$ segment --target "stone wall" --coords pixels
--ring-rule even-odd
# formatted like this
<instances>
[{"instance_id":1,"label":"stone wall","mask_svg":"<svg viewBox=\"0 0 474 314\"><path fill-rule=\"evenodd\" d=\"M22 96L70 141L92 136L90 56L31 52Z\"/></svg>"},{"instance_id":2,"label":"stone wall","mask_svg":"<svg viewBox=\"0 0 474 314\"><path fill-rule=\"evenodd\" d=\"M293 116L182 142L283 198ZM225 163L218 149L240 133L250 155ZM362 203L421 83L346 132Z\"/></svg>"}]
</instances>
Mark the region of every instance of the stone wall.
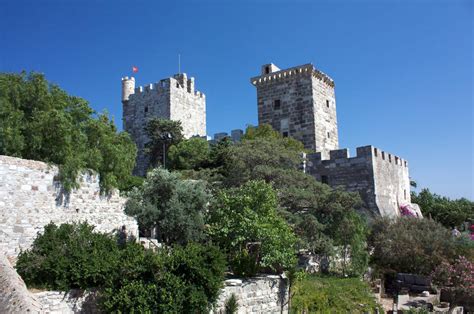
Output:
<instances>
[{"instance_id":1,"label":"stone wall","mask_svg":"<svg viewBox=\"0 0 474 314\"><path fill-rule=\"evenodd\" d=\"M230 279L225 281L225 286L222 290L213 313L225 313L225 305L227 300L234 294L238 303L238 313L288 313L288 302L289 290L288 279L277 276L268 275L244 280L240 279Z\"/></svg>"},{"instance_id":2,"label":"stone wall","mask_svg":"<svg viewBox=\"0 0 474 314\"><path fill-rule=\"evenodd\" d=\"M334 86L334 82L326 75L314 68L313 64L307 64L282 70L272 65L262 66L262 75L251 78L251 83L257 87L258 118L259 124L270 124L276 130L280 132L285 136L290 136L302 142L307 150L322 152L324 157L328 156L329 150L338 149L338 134ZM271 69L268 74L266 68Z\"/></svg>"},{"instance_id":3,"label":"stone wall","mask_svg":"<svg viewBox=\"0 0 474 314\"><path fill-rule=\"evenodd\" d=\"M45 313L56 313L67 314L80 313L85 314L94 313L98 313L99 311L97 304L96 292L85 292L81 290L72 290L66 293L59 291L47 291L37 292L30 294L41 304L42 312Z\"/></svg>"},{"instance_id":4,"label":"stone wall","mask_svg":"<svg viewBox=\"0 0 474 314\"><path fill-rule=\"evenodd\" d=\"M170 78L164 79L154 84L149 84L144 87L140 86L135 88L135 81L133 77L131 78L126 77L122 79L122 90L123 120L124 130L129 133L137 146L138 151L134 174L144 176L149 164L149 159L145 154L145 144L149 141L144 128L149 120L156 117L178 121L181 121L183 129L183 135L187 138L194 136L206 136L206 99L204 94L199 91L195 91L195 82L193 77L188 79L186 74L182 73Z\"/></svg>"},{"instance_id":5,"label":"stone wall","mask_svg":"<svg viewBox=\"0 0 474 314\"><path fill-rule=\"evenodd\" d=\"M58 172L58 168L39 161L27 160L5 156L0 156L0 254L5 254L14 257L22 250L29 248L38 232L42 231L44 226L51 221L58 224L77 221L87 221L96 226L96 230L103 232L110 232L125 225L127 230L131 234L138 236L138 227L135 219L124 214L123 209L125 199L119 196L117 191L108 196L100 195L99 179L97 175L85 173L80 177L80 188L66 194L61 185L56 179Z\"/></svg>"},{"instance_id":6,"label":"stone wall","mask_svg":"<svg viewBox=\"0 0 474 314\"><path fill-rule=\"evenodd\" d=\"M358 147L356 157L350 157L347 149L343 149L330 151L330 159L323 159L320 153L309 154L307 157L307 171L319 181L325 183L335 188L339 187L350 192L358 192L372 215L394 217L399 216L399 209L400 205L411 204L408 168L408 163L399 157L380 150L371 146L366 146L362 147Z\"/></svg>"}]
</instances>

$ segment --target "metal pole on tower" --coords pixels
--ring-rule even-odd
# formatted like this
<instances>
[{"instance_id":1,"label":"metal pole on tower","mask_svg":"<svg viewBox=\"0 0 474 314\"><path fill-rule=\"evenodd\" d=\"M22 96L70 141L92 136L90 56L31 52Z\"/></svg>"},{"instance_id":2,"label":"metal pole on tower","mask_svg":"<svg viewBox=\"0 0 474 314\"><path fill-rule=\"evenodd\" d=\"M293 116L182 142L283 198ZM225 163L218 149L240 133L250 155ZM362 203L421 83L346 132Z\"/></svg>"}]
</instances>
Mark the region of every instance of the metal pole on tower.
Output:
<instances>
[{"instance_id":1,"label":"metal pole on tower","mask_svg":"<svg viewBox=\"0 0 474 314\"><path fill-rule=\"evenodd\" d=\"M181 74L181 67L180 54L178 54L178 73Z\"/></svg>"}]
</instances>

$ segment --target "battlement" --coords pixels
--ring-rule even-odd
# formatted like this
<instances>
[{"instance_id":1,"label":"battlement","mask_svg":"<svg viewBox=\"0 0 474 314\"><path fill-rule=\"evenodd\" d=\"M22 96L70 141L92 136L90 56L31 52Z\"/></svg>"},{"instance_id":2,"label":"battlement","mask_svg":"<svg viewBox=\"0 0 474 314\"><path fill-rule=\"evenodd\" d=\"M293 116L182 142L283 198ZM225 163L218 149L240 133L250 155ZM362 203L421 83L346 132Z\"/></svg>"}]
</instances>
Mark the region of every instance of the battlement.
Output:
<instances>
[{"instance_id":1,"label":"battlement","mask_svg":"<svg viewBox=\"0 0 474 314\"><path fill-rule=\"evenodd\" d=\"M171 88L178 89L183 89L187 92L199 98L205 98L205 94L200 91L195 91L194 88L195 82L194 76L188 79L185 73L177 74L172 77L160 80L159 82L153 83L143 86L134 87L133 92L129 95L137 95L146 96L147 93L159 93L168 92ZM128 76L124 78L123 77L121 81L128 80Z\"/></svg>"},{"instance_id":2,"label":"battlement","mask_svg":"<svg viewBox=\"0 0 474 314\"><path fill-rule=\"evenodd\" d=\"M329 159L323 159L321 152L312 153L308 155L312 162L322 161L335 161L343 159L350 160L348 159L365 158L372 158L375 160L390 163L404 167L408 167L408 162L400 157L386 152L374 147L370 145L366 145L368 146L357 147L355 157L351 157L348 149L347 148L335 150L331 150L329 153Z\"/></svg>"},{"instance_id":3,"label":"battlement","mask_svg":"<svg viewBox=\"0 0 474 314\"><path fill-rule=\"evenodd\" d=\"M282 70L280 70L275 64L270 64L262 66L262 75L250 78L251 83L256 86L263 84L269 83L274 81L292 78L298 75L306 74L310 74L319 79L325 82L328 86L334 87L335 85L334 81L326 74L319 70L314 67L312 63L302 65Z\"/></svg>"}]
</instances>

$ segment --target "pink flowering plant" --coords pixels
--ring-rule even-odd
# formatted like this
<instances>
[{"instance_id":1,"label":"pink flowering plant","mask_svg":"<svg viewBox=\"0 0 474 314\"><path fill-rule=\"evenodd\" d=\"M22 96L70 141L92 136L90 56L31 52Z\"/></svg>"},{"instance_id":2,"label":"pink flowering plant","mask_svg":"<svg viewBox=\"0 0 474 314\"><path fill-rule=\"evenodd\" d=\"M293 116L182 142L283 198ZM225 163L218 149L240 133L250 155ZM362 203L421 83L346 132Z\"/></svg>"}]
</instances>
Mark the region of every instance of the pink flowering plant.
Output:
<instances>
[{"instance_id":1,"label":"pink flowering plant","mask_svg":"<svg viewBox=\"0 0 474 314\"><path fill-rule=\"evenodd\" d=\"M452 291L459 292L474 296L474 263L470 261L464 256L459 256L452 264L446 263L448 262L443 262L435 269L431 275L433 282L438 285Z\"/></svg>"},{"instance_id":2,"label":"pink flowering plant","mask_svg":"<svg viewBox=\"0 0 474 314\"><path fill-rule=\"evenodd\" d=\"M401 216L417 217L416 216L416 215L410 208L408 204L406 205L402 205L400 206L400 210Z\"/></svg>"}]
</instances>

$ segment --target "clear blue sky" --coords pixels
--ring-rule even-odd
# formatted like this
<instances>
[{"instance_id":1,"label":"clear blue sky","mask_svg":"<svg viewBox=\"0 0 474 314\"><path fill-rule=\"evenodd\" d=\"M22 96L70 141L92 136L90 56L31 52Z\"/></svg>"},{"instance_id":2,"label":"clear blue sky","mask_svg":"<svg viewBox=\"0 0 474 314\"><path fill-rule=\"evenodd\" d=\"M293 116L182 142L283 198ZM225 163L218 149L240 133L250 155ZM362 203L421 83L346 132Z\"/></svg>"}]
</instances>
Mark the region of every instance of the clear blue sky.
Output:
<instances>
[{"instance_id":1,"label":"clear blue sky","mask_svg":"<svg viewBox=\"0 0 474 314\"><path fill-rule=\"evenodd\" d=\"M44 72L48 79L73 94L86 98L97 111L108 110L121 129L120 78L130 74L131 65L138 65L137 84L142 85L160 80L177 72L177 54L181 54L183 71L196 78L196 87L207 95L207 122L209 134L257 123L256 93L248 78L258 74L261 64L272 62L283 68L311 62L335 80L340 144L355 153L355 147L370 144L408 159L412 178L421 186L443 195L474 199L473 167L473 6L470 0L427 1L421 0L391 1L191 1L37 1L0 1L0 71L17 72L22 70Z\"/></svg>"}]
</instances>

